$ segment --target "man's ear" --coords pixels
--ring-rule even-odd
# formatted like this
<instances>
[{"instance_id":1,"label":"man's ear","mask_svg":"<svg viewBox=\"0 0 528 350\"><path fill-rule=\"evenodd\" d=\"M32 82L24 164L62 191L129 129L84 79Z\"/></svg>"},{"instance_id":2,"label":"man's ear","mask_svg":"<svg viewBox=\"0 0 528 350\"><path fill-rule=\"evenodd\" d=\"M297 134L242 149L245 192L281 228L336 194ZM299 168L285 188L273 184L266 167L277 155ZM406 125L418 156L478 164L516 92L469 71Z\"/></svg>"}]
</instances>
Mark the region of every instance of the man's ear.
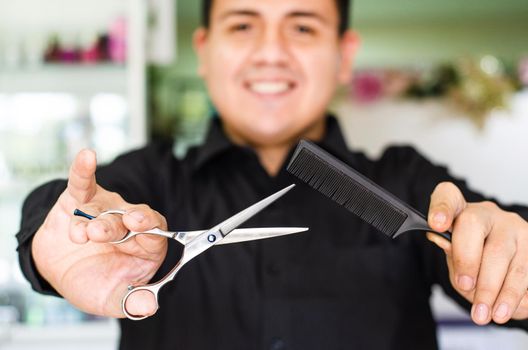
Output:
<instances>
[{"instance_id":1,"label":"man's ear","mask_svg":"<svg viewBox=\"0 0 528 350\"><path fill-rule=\"evenodd\" d=\"M340 57L338 77L339 81L343 84L347 84L350 80L352 73L353 65L356 54L358 49L360 45L360 38L357 32L351 30L347 30L346 32L342 34L339 42L340 48Z\"/></svg>"},{"instance_id":2,"label":"man's ear","mask_svg":"<svg viewBox=\"0 0 528 350\"><path fill-rule=\"evenodd\" d=\"M201 27L194 31L193 36L193 47L197 55L198 61L197 73L200 77L204 78L206 73L205 62L204 63L205 57L205 52L207 44L207 28Z\"/></svg>"}]
</instances>

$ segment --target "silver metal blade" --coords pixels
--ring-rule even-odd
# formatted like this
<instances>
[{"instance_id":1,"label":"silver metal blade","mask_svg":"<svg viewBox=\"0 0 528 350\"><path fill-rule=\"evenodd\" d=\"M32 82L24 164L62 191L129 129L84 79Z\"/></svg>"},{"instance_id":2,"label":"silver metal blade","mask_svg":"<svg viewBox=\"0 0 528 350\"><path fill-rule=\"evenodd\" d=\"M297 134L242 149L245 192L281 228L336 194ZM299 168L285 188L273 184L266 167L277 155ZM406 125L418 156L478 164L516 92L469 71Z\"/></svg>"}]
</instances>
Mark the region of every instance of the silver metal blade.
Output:
<instances>
[{"instance_id":1,"label":"silver metal blade","mask_svg":"<svg viewBox=\"0 0 528 350\"><path fill-rule=\"evenodd\" d=\"M244 222L258 213L263 209L286 193L296 185L291 185L283 189L256 203L238 213L219 224L204 232L196 236L196 238L187 242L184 249L184 253L180 261L180 265L183 265L208 249L224 240L227 236L231 232Z\"/></svg>"},{"instance_id":2,"label":"silver metal blade","mask_svg":"<svg viewBox=\"0 0 528 350\"><path fill-rule=\"evenodd\" d=\"M258 213L293 188L296 184L293 184L269 196L238 213L216 226L220 232L224 237L236 228L249 219Z\"/></svg>"},{"instance_id":3,"label":"silver metal blade","mask_svg":"<svg viewBox=\"0 0 528 350\"><path fill-rule=\"evenodd\" d=\"M239 228L234 230L217 244L228 244L270 238L278 237L306 231L309 229L305 227L264 227L260 228ZM192 240L200 234L206 231L204 230L200 230L196 231L189 231L179 232L180 236L184 238L183 242L179 241L184 244Z\"/></svg>"}]
</instances>

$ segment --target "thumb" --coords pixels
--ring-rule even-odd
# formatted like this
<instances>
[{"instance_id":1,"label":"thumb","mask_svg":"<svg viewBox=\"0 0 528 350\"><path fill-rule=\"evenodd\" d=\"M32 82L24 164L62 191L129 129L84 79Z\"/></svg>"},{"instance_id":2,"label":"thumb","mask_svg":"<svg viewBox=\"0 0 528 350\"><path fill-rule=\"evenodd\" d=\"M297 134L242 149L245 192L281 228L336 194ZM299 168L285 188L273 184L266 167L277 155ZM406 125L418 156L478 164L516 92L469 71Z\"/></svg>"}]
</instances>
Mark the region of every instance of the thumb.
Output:
<instances>
[{"instance_id":1,"label":"thumb","mask_svg":"<svg viewBox=\"0 0 528 350\"><path fill-rule=\"evenodd\" d=\"M450 182L442 182L436 186L431 196L428 218L428 222L432 229L438 232L446 232L453 224L453 222L456 218L466 207L467 203L460 189L454 184Z\"/></svg>"},{"instance_id":2,"label":"thumb","mask_svg":"<svg viewBox=\"0 0 528 350\"><path fill-rule=\"evenodd\" d=\"M147 317L151 316L155 314L158 308L158 304L155 295L150 290L141 289L129 295L130 296L125 301L124 307L129 315L135 317Z\"/></svg>"},{"instance_id":3,"label":"thumb","mask_svg":"<svg viewBox=\"0 0 528 350\"><path fill-rule=\"evenodd\" d=\"M96 164L96 155L94 151L86 149L84 149L77 154L73 162L69 172L67 190L72 197L76 200L78 204L83 204L91 200L95 194L97 189L97 185L95 177Z\"/></svg>"}]
</instances>

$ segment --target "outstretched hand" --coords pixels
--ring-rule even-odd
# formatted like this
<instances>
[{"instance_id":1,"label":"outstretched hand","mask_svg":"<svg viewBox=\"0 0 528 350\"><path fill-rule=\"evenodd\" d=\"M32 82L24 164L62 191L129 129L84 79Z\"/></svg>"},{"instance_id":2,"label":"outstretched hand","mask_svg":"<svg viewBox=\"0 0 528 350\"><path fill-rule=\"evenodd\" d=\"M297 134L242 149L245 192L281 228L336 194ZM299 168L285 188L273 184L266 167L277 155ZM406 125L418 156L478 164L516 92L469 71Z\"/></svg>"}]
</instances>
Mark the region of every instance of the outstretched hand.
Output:
<instances>
[{"instance_id":1,"label":"outstretched hand","mask_svg":"<svg viewBox=\"0 0 528 350\"><path fill-rule=\"evenodd\" d=\"M124 317L121 307L121 301L129 284L145 284L151 279L165 258L167 250L167 238L148 235L140 235L122 244L116 245L109 243L120 239L129 231L141 231L158 227L166 230L167 223L164 217L146 205L136 205L128 203L118 194L106 190L97 184L95 175L96 167L96 157L94 151L82 150L76 157L70 169L67 188L60 196L34 237L32 243L32 254L38 271L64 298L84 312L111 317ZM157 306L154 296L148 292L137 292L127 300L127 310L133 314L149 316L155 313ZM76 208L95 216L108 209L121 209L127 212L123 215L106 215L90 220L72 215Z\"/></svg>"}]
</instances>

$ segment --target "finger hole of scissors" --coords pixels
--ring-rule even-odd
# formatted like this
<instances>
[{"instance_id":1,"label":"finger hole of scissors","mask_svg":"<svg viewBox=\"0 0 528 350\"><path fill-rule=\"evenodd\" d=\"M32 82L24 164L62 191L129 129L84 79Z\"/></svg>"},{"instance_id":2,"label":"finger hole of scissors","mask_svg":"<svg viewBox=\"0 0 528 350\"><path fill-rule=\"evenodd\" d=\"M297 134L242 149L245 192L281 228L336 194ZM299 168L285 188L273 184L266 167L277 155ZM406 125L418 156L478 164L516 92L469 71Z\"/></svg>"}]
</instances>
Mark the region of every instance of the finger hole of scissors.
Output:
<instances>
[{"instance_id":1,"label":"finger hole of scissors","mask_svg":"<svg viewBox=\"0 0 528 350\"><path fill-rule=\"evenodd\" d=\"M139 232L133 232L129 231L120 239L115 241L109 242L112 244L120 244L125 242L129 240L133 237L134 237L141 233Z\"/></svg>"},{"instance_id":2,"label":"finger hole of scissors","mask_svg":"<svg viewBox=\"0 0 528 350\"><path fill-rule=\"evenodd\" d=\"M155 314L159 306L158 304L157 293L156 293L147 287L137 287L127 293L123 300L123 312L129 319L134 320L141 320L146 318ZM131 301L130 298L134 293L135 300Z\"/></svg>"},{"instance_id":3,"label":"finger hole of scissors","mask_svg":"<svg viewBox=\"0 0 528 350\"><path fill-rule=\"evenodd\" d=\"M100 213L99 216L102 216L112 214L124 215L126 213L125 210L117 209L110 209L112 210L107 210Z\"/></svg>"}]
</instances>

